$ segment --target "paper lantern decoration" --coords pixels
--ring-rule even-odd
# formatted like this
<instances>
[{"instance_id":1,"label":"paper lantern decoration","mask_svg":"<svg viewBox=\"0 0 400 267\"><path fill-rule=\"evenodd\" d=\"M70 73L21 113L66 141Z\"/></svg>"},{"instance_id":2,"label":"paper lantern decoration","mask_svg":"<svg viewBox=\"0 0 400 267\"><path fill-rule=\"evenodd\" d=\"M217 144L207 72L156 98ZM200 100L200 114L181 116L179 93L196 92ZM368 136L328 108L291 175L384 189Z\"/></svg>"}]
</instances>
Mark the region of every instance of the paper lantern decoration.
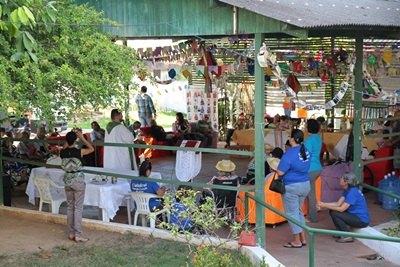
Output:
<instances>
[{"instance_id":1,"label":"paper lantern decoration","mask_svg":"<svg viewBox=\"0 0 400 267\"><path fill-rule=\"evenodd\" d=\"M301 87L300 83L295 75L291 74L290 73L287 79L287 85L291 88L292 88L295 93L296 93L296 95Z\"/></svg>"},{"instance_id":2,"label":"paper lantern decoration","mask_svg":"<svg viewBox=\"0 0 400 267\"><path fill-rule=\"evenodd\" d=\"M267 66L265 69L265 74L269 76L273 75L273 72L270 66Z\"/></svg>"},{"instance_id":3,"label":"paper lantern decoration","mask_svg":"<svg viewBox=\"0 0 400 267\"><path fill-rule=\"evenodd\" d=\"M336 62L342 62L346 61L348 57L348 53L344 50L341 48L334 54L334 58Z\"/></svg>"},{"instance_id":4,"label":"paper lantern decoration","mask_svg":"<svg viewBox=\"0 0 400 267\"><path fill-rule=\"evenodd\" d=\"M374 66L376 65L377 61L376 57L374 57L376 56L372 54L368 56L367 61L369 65Z\"/></svg>"},{"instance_id":5,"label":"paper lantern decoration","mask_svg":"<svg viewBox=\"0 0 400 267\"><path fill-rule=\"evenodd\" d=\"M184 70L183 69L182 74L187 80L190 76L190 71L186 70Z\"/></svg>"},{"instance_id":6,"label":"paper lantern decoration","mask_svg":"<svg viewBox=\"0 0 400 267\"><path fill-rule=\"evenodd\" d=\"M390 49L386 49L383 53L382 57L384 62L387 64L391 64L393 60L393 54L391 50Z\"/></svg>"},{"instance_id":7,"label":"paper lantern decoration","mask_svg":"<svg viewBox=\"0 0 400 267\"><path fill-rule=\"evenodd\" d=\"M293 70L297 73L301 73L303 69L303 66L301 62L300 61L296 61L294 62L293 63Z\"/></svg>"},{"instance_id":8,"label":"paper lantern decoration","mask_svg":"<svg viewBox=\"0 0 400 267\"><path fill-rule=\"evenodd\" d=\"M313 70L319 69L318 68L319 66L318 61L311 61L310 65L310 69Z\"/></svg>"},{"instance_id":9,"label":"paper lantern decoration","mask_svg":"<svg viewBox=\"0 0 400 267\"><path fill-rule=\"evenodd\" d=\"M249 64L247 65L248 73L253 76L255 71L255 67L254 64Z\"/></svg>"},{"instance_id":10,"label":"paper lantern decoration","mask_svg":"<svg viewBox=\"0 0 400 267\"><path fill-rule=\"evenodd\" d=\"M336 69L336 64L333 58L331 57L329 57L325 59L325 63L329 70L330 69Z\"/></svg>"},{"instance_id":11,"label":"paper lantern decoration","mask_svg":"<svg viewBox=\"0 0 400 267\"><path fill-rule=\"evenodd\" d=\"M170 69L168 72L168 76L172 79L174 79L176 76L176 71L174 69Z\"/></svg>"}]
</instances>

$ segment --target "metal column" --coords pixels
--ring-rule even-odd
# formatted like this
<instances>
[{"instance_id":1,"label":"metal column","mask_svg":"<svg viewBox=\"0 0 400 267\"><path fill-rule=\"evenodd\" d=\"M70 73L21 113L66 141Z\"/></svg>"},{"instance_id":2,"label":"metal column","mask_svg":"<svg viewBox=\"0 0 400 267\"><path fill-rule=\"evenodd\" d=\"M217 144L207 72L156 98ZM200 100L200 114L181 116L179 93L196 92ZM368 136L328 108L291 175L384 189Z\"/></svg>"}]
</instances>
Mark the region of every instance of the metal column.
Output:
<instances>
[{"instance_id":1,"label":"metal column","mask_svg":"<svg viewBox=\"0 0 400 267\"><path fill-rule=\"evenodd\" d=\"M353 124L354 146L354 172L357 178L363 180L362 174L361 163L361 141L362 135L361 131L362 115L362 77L363 55L363 38L359 36L356 39L356 43L355 47L356 53L355 74L354 91L354 119Z\"/></svg>"},{"instance_id":2,"label":"metal column","mask_svg":"<svg viewBox=\"0 0 400 267\"><path fill-rule=\"evenodd\" d=\"M255 148L255 187L256 185L255 193L256 199L264 200L264 181L265 167L264 162L265 162L264 139L264 115L265 111L264 90L264 79L265 73L264 68L260 67L260 66L255 58L255 92L254 96L255 102ZM264 207L259 204L256 204L256 223L257 245L265 249L265 214ZM257 53L262 45L265 37L264 34L257 33L259 34L255 34L255 53Z\"/></svg>"}]
</instances>

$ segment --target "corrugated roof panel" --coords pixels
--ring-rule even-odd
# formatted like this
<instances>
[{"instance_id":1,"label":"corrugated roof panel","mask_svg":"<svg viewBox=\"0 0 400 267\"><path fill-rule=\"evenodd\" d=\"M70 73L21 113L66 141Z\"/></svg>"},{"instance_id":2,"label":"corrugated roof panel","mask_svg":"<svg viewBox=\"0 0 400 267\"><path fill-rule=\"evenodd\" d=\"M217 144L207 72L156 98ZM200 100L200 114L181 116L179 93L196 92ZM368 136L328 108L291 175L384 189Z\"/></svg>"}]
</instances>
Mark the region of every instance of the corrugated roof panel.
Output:
<instances>
[{"instance_id":1,"label":"corrugated roof panel","mask_svg":"<svg viewBox=\"0 0 400 267\"><path fill-rule=\"evenodd\" d=\"M400 0L345 0L347 1L339 0L268 0L219 0L222 2L266 16L293 25L306 28L340 26L377 26L400 27Z\"/></svg>"}]
</instances>

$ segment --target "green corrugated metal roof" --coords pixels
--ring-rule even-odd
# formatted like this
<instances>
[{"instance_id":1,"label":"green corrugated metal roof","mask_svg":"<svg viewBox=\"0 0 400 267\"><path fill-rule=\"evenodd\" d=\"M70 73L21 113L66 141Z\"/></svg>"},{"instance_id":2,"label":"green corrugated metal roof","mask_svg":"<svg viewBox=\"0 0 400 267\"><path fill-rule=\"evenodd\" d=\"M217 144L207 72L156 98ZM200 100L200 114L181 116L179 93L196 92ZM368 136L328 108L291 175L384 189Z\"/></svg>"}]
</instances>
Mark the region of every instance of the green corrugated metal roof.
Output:
<instances>
[{"instance_id":1,"label":"green corrugated metal roof","mask_svg":"<svg viewBox=\"0 0 400 267\"><path fill-rule=\"evenodd\" d=\"M103 29L111 34L128 38L164 38L206 36L225 36L239 34L267 33L270 34L293 33L295 37L298 34L305 35L306 31L288 26L285 22L281 22L246 10L238 10L237 20L238 24L237 32L234 32L234 16L233 7L216 0L120 0L75 0L79 4L87 3L99 10L103 11L106 17L118 22L121 26L104 25Z\"/></svg>"}]
</instances>

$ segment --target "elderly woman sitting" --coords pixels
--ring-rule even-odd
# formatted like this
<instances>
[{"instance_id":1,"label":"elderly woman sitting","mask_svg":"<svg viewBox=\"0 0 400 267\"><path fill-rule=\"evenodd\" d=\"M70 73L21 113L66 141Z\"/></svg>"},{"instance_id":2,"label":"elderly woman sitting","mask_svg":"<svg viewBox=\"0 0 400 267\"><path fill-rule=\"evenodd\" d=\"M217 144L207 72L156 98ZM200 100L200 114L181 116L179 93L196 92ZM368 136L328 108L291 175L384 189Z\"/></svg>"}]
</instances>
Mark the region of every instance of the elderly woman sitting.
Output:
<instances>
[{"instance_id":1,"label":"elderly woman sitting","mask_svg":"<svg viewBox=\"0 0 400 267\"><path fill-rule=\"evenodd\" d=\"M363 228L368 226L370 221L370 216L365 198L361 190L357 186L358 182L354 173L345 173L340 179L340 185L344 188L344 192L337 202L332 202L330 203L320 202L316 205L318 209L325 208L329 209L330 216L337 230L342 231L349 231L349 227ZM355 240L351 237L339 237L338 235L336 242L343 243L349 243Z\"/></svg>"}]
</instances>

